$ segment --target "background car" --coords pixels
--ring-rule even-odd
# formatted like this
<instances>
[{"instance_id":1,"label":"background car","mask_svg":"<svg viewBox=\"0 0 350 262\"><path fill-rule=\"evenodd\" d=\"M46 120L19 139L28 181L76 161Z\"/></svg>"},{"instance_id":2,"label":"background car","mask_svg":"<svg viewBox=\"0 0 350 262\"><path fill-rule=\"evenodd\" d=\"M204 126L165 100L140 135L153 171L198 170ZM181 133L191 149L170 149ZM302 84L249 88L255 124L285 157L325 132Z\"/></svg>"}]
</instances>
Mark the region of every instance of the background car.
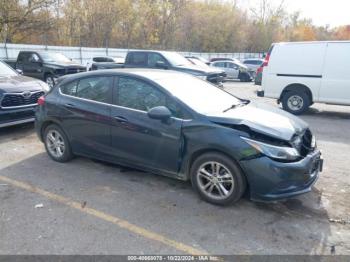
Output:
<instances>
[{"instance_id":1,"label":"background car","mask_svg":"<svg viewBox=\"0 0 350 262\"><path fill-rule=\"evenodd\" d=\"M213 67L219 68L223 70L224 70L227 76L226 78L229 79L238 79L243 82L248 82L252 80L252 78L248 70L248 67L244 65L241 63L237 63L227 60L219 60L221 61L217 61L210 64Z\"/></svg>"},{"instance_id":2,"label":"background car","mask_svg":"<svg viewBox=\"0 0 350 262\"><path fill-rule=\"evenodd\" d=\"M210 61L210 63L218 61L231 61L235 63L241 63L241 61L239 59L235 58L211 58Z\"/></svg>"},{"instance_id":3,"label":"background car","mask_svg":"<svg viewBox=\"0 0 350 262\"><path fill-rule=\"evenodd\" d=\"M34 121L34 110L37 105L37 99L50 90L47 84L39 80L21 75L6 64L0 61L0 127L3 127L20 124Z\"/></svg>"},{"instance_id":4,"label":"background car","mask_svg":"<svg viewBox=\"0 0 350 262\"><path fill-rule=\"evenodd\" d=\"M195 65L204 68L202 69L207 69L209 68L210 70L210 66L200 60L196 58L190 57L186 57L189 61ZM223 70L218 70L219 76L221 76L224 82L226 80L227 76L226 72Z\"/></svg>"},{"instance_id":5,"label":"background car","mask_svg":"<svg viewBox=\"0 0 350 262\"><path fill-rule=\"evenodd\" d=\"M257 74L257 69L263 64L264 60L265 59L251 58L243 61L243 64L247 66L250 73L254 80Z\"/></svg>"},{"instance_id":6,"label":"background car","mask_svg":"<svg viewBox=\"0 0 350 262\"><path fill-rule=\"evenodd\" d=\"M102 69L106 69L121 68L125 61L125 58L120 56L116 57L105 57L102 56L98 57L93 57L91 61L87 63L87 71L98 70Z\"/></svg>"}]
</instances>

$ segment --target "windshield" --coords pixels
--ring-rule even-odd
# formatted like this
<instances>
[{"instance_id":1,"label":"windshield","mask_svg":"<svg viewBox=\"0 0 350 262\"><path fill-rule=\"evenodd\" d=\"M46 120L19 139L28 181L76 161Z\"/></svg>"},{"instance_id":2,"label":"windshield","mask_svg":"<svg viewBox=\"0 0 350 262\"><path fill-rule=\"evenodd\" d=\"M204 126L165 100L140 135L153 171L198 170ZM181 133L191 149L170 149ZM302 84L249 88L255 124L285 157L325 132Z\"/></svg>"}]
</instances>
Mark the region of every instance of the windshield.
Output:
<instances>
[{"instance_id":1,"label":"windshield","mask_svg":"<svg viewBox=\"0 0 350 262\"><path fill-rule=\"evenodd\" d=\"M198 113L206 115L210 115L217 112L222 112L226 109L234 105L242 104L240 100L232 95L209 83L205 81L192 76L182 75L177 75L173 77L169 77L153 80L163 87Z\"/></svg>"},{"instance_id":2,"label":"windshield","mask_svg":"<svg viewBox=\"0 0 350 262\"><path fill-rule=\"evenodd\" d=\"M174 66L190 66L192 65L191 62L186 59L186 58L179 54L175 52L165 52L161 54Z\"/></svg>"},{"instance_id":3,"label":"windshield","mask_svg":"<svg viewBox=\"0 0 350 262\"><path fill-rule=\"evenodd\" d=\"M40 55L45 62L56 62L69 63L72 61L61 53L40 53Z\"/></svg>"},{"instance_id":4,"label":"windshield","mask_svg":"<svg viewBox=\"0 0 350 262\"><path fill-rule=\"evenodd\" d=\"M0 76L15 76L18 74L15 71L4 63L0 61Z\"/></svg>"}]
</instances>

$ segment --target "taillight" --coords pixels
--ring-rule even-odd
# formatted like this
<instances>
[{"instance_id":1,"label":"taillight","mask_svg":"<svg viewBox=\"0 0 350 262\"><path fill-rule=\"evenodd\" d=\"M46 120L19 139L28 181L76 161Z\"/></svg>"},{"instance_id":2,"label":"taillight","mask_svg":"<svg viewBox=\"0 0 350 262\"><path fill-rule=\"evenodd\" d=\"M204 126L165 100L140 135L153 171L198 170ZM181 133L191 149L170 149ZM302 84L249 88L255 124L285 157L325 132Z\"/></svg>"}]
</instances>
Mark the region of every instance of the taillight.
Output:
<instances>
[{"instance_id":1,"label":"taillight","mask_svg":"<svg viewBox=\"0 0 350 262\"><path fill-rule=\"evenodd\" d=\"M263 70L263 65L261 66L257 69L257 74L262 72Z\"/></svg>"},{"instance_id":2,"label":"taillight","mask_svg":"<svg viewBox=\"0 0 350 262\"><path fill-rule=\"evenodd\" d=\"M41 106L45 104L45 98L46 97L42 96L40 97L39 97L37 102L39 106L40 105Z\"/></svg>"},{"instance_id":3,"label":"taillight","mask_svg":"<svg viewBox=\"0 0 350 262\"><path fill-rule=\"evenodd\" d=\"M267 54L265 58L265 60L262 65L264 68L264 66L268 66L269 61L270 57L270 54Z\"/></svg>"}]
</instances>

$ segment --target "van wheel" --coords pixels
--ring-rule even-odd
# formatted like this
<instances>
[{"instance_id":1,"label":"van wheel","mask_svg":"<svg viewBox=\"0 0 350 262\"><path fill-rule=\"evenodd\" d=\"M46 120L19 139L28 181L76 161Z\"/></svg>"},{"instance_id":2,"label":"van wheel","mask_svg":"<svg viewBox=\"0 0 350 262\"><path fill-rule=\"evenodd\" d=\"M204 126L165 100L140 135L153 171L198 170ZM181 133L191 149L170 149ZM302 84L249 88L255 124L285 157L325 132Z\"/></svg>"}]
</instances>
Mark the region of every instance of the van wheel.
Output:
<instances>
[{"instance_id":1,"label":"van wheel","mask_svg":"<svg viewBox=\"0 0 350 262\"><path fill-rule=\"evenodd\" d=\"M311 103L309 96L304 92L302 91L287 91L282 97L282 105L284 110L296 115L299 115L306 111L309 107Z\"/></svg>"},{"instance_id":2,"label":"van wheel","mask_svg":"<svg viewBox=\"0 0 350 262\"><path fill-rule=\"evenodd\" d=\"M198 193L204 200L213 204L222 205L228 205L238 201L246 190L246 180L241 170L233 160L221 154L212 152L204 154L197 158L192 165L190 173L192 185Z\"/></svg>"}]
</instances>

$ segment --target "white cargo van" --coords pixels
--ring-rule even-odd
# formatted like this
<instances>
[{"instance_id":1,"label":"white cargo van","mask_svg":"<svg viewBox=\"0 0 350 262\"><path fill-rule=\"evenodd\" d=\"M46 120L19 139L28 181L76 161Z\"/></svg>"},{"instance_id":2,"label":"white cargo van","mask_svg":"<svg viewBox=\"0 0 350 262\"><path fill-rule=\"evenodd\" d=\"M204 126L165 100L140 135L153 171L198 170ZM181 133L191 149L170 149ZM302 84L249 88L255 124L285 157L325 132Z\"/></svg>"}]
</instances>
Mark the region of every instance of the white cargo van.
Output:
<instances>
[{"instance_id":1,"label":"white cargo van","mask_svg":"<svg viewBox=\"0 0 350 262\"><path fill-rule=\"evenodd\" d=\"M266 57L264 66L261 90L258 91L258 96L263 96L278 99L278 103L282 102L283 108L288 111L294 114L301 114L311 105L315 102L343 105L350 105L350 41L331 41L327 42L300 42L278 43L272 45Z\"/></svg>"}]
</instances>

